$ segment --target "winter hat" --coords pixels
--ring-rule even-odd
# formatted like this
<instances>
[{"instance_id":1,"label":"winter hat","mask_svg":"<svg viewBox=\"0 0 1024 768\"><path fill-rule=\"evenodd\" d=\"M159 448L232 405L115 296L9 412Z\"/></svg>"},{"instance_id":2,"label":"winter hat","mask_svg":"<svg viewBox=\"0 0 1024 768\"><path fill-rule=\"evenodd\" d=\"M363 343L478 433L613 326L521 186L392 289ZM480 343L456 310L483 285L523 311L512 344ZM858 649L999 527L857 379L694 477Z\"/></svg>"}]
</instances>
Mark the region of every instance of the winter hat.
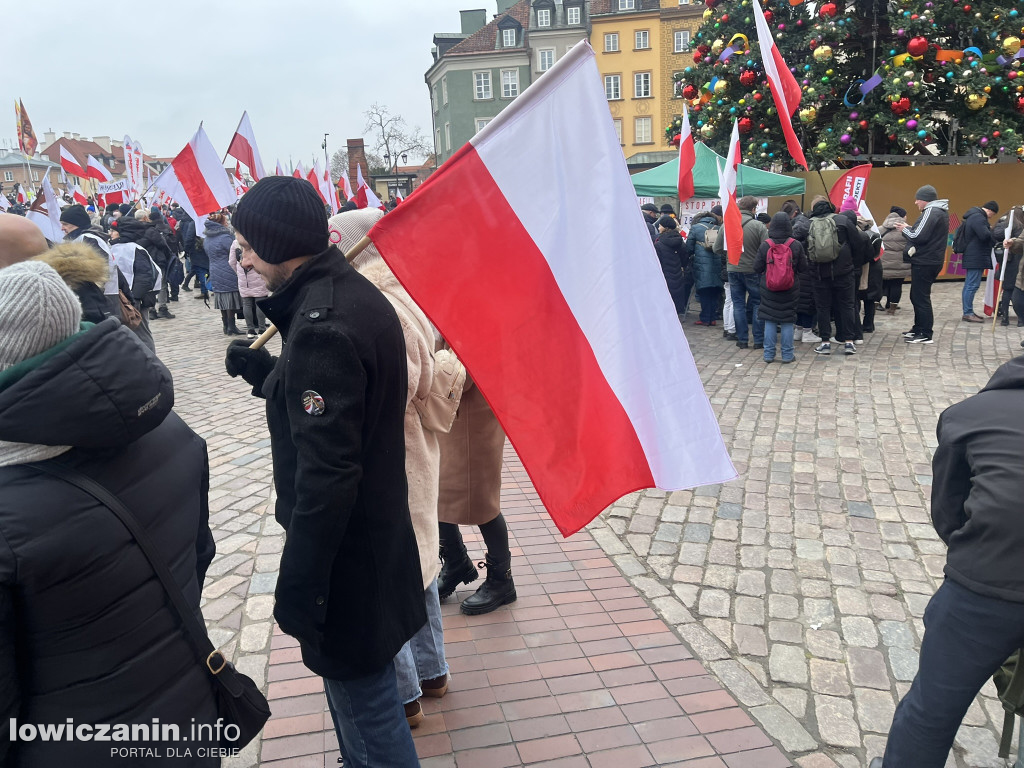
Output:
<instances>
[{"instance_id":1,"label":"winter hat","mask_svg":"<svg viewBox=\"0 0 1024 768\"><path fill-rule=\"evenodd\" d=\"M915 194L915 200L927 202L937 201L938 197L938 193L934 186L930 185L924 185L917 190Z\"/></svg>"},{"instance_id":2,"label":"winter hat","mask_svg":"<svg viewBox=\"0 0 1024 768\"><path fill-rule=\"evenodd\" d=\"M278 264L296 258L318 254L329 247L327 216L322 200L310 182L290 176L267 176L255 184L240 201L233 218L234 228L247 240L258 257L267 263Z\"/></svg>"},{"instance_id":3,"label":"winter hat","mask_svg":"<svg viewBox=\"0 0 1024 768\"><path fill-rule=\"evenodd\" d=\"M88 229L91 225L91 221L83 206L79 204L75 204L64 209L60 216L60 222L67 223L72 225L77 229Z\"/></svg>"},{"instance_id":4,"label":"winter hat","mask_svg":"<svg viewBox=\"0 0 1024 768\"><path fill-rule=\"evenodd\" d=\"M901 217L905 217L907 213L906 209L895 205L890 208L890 213L896 213Z\"/></svg>"},{"instance_id":5,"label":"winter hat","mask_svg":"<svg viewBox=\"0 0 1024 768\"><path fill-rule=\"evenodd\" d=\"M118 210L119 210L122 216L128 215L132 208L131 204L123 203L118 206Z\"/></svg>"},{"instance_id":6,"label":"winter hat","mask_svg":"<svg viewBox=\"0 0 1024 768\"><path fill-rule=\"evenodd\" d=\"M109 203L105 208L105 210L108 214L113 212L119 210L119 204L113 203Z\"/></svg>"},{"instance_id":7,"label":"winter hat","mask_svg":"<svg viewBox=\"0 0 1024 768\"><path fill-rule=\"evenodd\" d=\"M675 230L677 227L675 219L670 216L666 215L658 219L656 225L663 228L671 230Z\"/></svg>"},{"instance_id":8,"label":"winter hat","mask_svg":"<svg viewBox=\"0 0 1024 768\"><path fill-rule=\"evenodd\" d=\"M674 210L671 205L667 204L663 204L660 209L660 213L667 215L674 215Z\"/></svg>"},{"instance_id":9,"label":"winter hat","mask_svg":"<svg viewBox=\"0 0 1024 768\"><path fill-rule=\"evenodd\" d=\"M999 206L997 202L993 201L989 201L981 206L983 208L988 210L993 214L999 213Z\"/></svg>"},{"instance_id":10,"label":"winter hat","mask_svg":"<svg viewBox=\"0 0 1024 768\"><path fill-rule=\"evenodd\" d=\"M857 201L854 197L850 196L845 198L842 203L840 208L840 212L849 211L858 211L858 205Z\"/></svg>"},{"instance_id":11,"label":"winter hat","mask_svg":"<svg viewBox=\"0 0 1024 768\"><path fill-rule=\"evenodd\" d=\"M28 261L15 264L0 270L0 372L51 348L77 332L81 321L82 309L77 297L53 268L39 261Z\"/></svg>"},{"instance_id":12,"label":"winter hat","mask_svg":"<svg viewBox=\"0 0 1024 768\"><path fill-rule=\"evenodd\" d=\"M723 210L721 205L715 205L710 209L710 213L714 215L719 217L723 216Z\"/></svg>"},{"instance_id":13,"label":"winter hat","mask_svg":"<svg viewBox=\"0 0 1024 768\"><path fill-rule=\"evenodd\" d=\"M655 213L659 212L659 208L652 203L646 203L640 206L641 210L650 212Z\"/></svg>"},{"instance_id":14,"label":"winter hat","mask_svg":"<svg viewBox=\"0 0 1024 768\"><path fill-rule=\"evenodd\" d=\"M377 222L384 217L384 213L378 209L370 208L365 208L336 214L329 219L329 239L331 244L337 246L345 254L364 238ZM352 264L356 269L361 269L366 265L383 257L372 243L353 259Z\"/></svg>"}]
</instances>

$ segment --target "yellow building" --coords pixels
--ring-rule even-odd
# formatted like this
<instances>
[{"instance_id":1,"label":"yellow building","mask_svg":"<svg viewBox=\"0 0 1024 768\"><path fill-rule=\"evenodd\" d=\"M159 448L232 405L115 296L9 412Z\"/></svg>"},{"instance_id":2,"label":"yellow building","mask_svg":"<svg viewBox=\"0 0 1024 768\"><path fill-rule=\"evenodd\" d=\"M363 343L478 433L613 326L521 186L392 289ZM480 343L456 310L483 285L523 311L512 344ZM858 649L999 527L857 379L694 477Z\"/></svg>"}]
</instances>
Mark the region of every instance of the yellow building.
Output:
<instances>
[{"instance_id":1,"label":"yellow building","mask_svg":"<svg viewBox=\"0 0 1024 768\"><path fill-rule=\"evenodd\" d=\"M666 127L678 116L682 114L681 99L674 91L674 75L693 65L693 55L691 45L691 40L702 22L705 5L701 2L693 3L688 0L661 0L661 10L659 46L660 63L663 76L659 82L661 111L658 129L658 141L662 148L668 148L664 132Z\"/></svg>"}]
</instances>

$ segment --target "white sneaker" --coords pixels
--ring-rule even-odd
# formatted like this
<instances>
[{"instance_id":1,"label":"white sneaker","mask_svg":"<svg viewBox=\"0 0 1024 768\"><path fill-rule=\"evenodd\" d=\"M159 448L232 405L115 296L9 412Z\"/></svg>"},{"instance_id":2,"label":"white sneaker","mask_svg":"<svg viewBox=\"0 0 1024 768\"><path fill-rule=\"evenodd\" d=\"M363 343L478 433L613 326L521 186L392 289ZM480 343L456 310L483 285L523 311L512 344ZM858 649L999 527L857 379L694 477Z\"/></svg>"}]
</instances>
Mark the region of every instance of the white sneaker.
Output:
<instances>
[{"instance_id":1,"label":"white sneaker","mask_svg":"<svg viewBox=\"0 0 1024 768\"><path fill-rule=\"evenodd\" d=\"M855 345L859 346L864 344L864 340L862 339L858 339L854 341L854 342Z\"/></svg>"},{"instance_id":2,"label":"white sneaker","mask_svg":"<svg viewBox=\"0 0 1024 768\"><path fill-rule=\"evenodd\" d=\"M802 341L804 330L797 326L794 330L794 334L793 341L796 342Z\"/></svg>"},{"instance_id":3,"label":"white sneaker","mask_svg":"<svg viewBox=\"0 0 1024 768\"><path fill-rule=\"evenodd\" d=\"M811 329L803 329L802 338L803 343L819 343L823 340Z\"/></svg>"}]
</instances>

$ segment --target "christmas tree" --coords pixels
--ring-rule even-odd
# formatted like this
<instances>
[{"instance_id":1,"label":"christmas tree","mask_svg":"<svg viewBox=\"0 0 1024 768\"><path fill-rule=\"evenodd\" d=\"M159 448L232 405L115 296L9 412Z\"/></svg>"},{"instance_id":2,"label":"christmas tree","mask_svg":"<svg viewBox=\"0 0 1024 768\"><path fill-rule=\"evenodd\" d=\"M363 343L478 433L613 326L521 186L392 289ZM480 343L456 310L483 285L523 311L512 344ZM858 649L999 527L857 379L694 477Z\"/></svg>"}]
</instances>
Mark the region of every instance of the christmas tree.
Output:
<instances>
[{"instance_id":1,"label":"christmas tree","mask_svg":"<svg viewBox=\"0 0 1024 768\"><path fill-rule=\"evenodd\" d=\"M931 0L898 0L896 7L878 0L853 0L842 5L831 0L816 5L770 0L762 5L780 51L804 91L794 122L809 160L843 163L862 154L915 155L943 154L995 156L999 154L1024 156L1021 127L1024 122L1024 56L1021 52L1022 18L1019 8L985 0L944 3ZM677 76L678 93L690 102L696 133L721 154L726 150L733 117L739 119L745 162L761 167L795 168L787 152L762 67L749 0L708 0L703 24L695 35L694 65ZM677 120L665 130L670 142L680 126Z\"/></svg>"}]
</instances>

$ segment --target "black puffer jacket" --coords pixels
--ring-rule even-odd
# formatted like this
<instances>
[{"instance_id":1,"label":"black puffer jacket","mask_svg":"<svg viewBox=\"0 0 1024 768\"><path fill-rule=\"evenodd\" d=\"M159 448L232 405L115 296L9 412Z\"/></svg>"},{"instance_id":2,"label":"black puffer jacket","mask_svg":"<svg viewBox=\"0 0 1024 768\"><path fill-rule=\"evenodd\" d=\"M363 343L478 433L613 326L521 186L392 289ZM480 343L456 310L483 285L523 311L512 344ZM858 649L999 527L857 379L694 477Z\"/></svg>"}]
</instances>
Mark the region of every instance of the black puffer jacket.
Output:
<instances>
[{"instance_id":1,"label":"black puffer jacket","mask_svg":"<svg viewBox=\"0 0 1024 768\"><path fill-rule=\"evenodd\" d=\"M754 262L754 273L761 275L759 318L778 323L795 323L800 299L801 274L806 272L807 262L803 247L795 237L790 245L794 275L794 285L787 291L769 291L766 284L767 273L767 255L772 243L782 244L793 237L791 221L786 213L775 213L768 229L768 240L761 245ZM809 281L805 275L803 281Z\"/></svg>"},{"instance_id":2,"label":"black puffer jacket","mask_svg":"<svg viewBox=\"0 0 1024 768\"><path fill-rule=\"evenodd\" d=\"M667 229L658 236L655 247L667 285L678 315L684 310L686 300L683 283L683 271L688 262L685 243L677 230Z\"/></svg>"},{"instance_id":3,"label":"black puffer jacket","mask_svg":"<svg viewBox=\"0 0 1024 768\"><path fill-rule=\"evenodd\" d=\"M1024 602L1024 570L1020 566L1020 554L1024 549L1024 519L1020 514L1020 496L1024 481L1024 470L1019 460L1019 447L1024 441L1024 355L1001 365L982 392L944 410L937 425L938 444L933 458L932 519L937 533L948 546L945 574L950 579L979 594L1015 602Z\"/></svg>"},{"instance_id":4,"label":"black puffer jacket","mask_svg":"<svg viewBox=\"0 0 1024 768\"><path fill-rule=\"evenodd\" d=\"M800 294L797 311L803 315L816 315L816 308L814 296L813 280L809 272L806 272L800 282ZM791 223L793 232L792 236L800 242L806 256L807 250L806 243L809 230L809 219L802 211L791 219Z\"/></svg>"},{"instance_id":5,"label":"black puffer jacket","mask_svg":"<svg viewBox=\"0 0 1024 768\"><path fill-rule=\"evenodd\" d=\"M997 240L988 222L988 218L980 207L973 207L966 212L963 219L967 232L967 240L962 260L963 269L988 269L992 267L991 251Z\"/></svg>"},{"instance_id":6,"label":"black puffer jacket","mask_svg":"<svg viewBox=\"0 0 1024 768\"><path fill-rule=\"evenodd\" d=\"M830 279L843 276L853 271L854 267L866 263L868 259L868 240L856 226L856 216L852 218L841 214L836 214L835 219L839 245L839 253L835 261L824 263L809 261L810 274L819 279ZM828 201L821 201L812 208L811 220L835 214L833 207Z\"/></svg>"},{"instance_id":7,"label":"black puffer jacket","mask_svg":"<svg viewBox=\"0 0 1024 768\"><path fill-rule=\"evenodd\" d=\"M10 741L9 723L62 724L69 718L84 724L175 723L186 736L193 717L199 724L216 722L211 683L181 631L178 620L147 560L113 512L77 488L23 465L0 466L0 765L16 768L111 765L110 743L82 742ZM76 468L119 496L153 538L189 603L199 616L200 588L215 549L207 521L208 462L205 443L172 413L173 393L170 372L116 319L108 319L38 357L0 373L0 441L75 446L52 461ZM189 767L220 765L217 759L197 758L193 743L193 758L172 761ZM167 760L137 758L129 761L132 766L164 766Z\"/></svg>"}]
</instances>

